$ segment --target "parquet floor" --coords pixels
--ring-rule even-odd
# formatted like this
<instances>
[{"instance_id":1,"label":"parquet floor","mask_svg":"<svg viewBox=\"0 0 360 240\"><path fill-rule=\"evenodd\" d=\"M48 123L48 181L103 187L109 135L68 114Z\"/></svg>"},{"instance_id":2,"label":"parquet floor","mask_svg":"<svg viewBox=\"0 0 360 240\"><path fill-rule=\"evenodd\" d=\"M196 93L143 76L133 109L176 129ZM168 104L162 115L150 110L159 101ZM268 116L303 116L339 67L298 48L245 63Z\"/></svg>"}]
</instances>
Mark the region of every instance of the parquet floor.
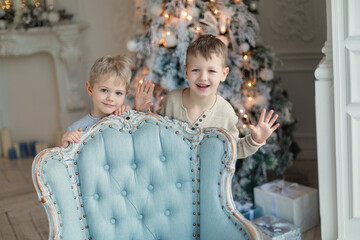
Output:
<instances>
[{"instance_id":1,"label":"parquet floor","mask_svg":"<svg viewBox=\"0 0 360 240\"><path fill-rule=\"evenodd\" d=\"M11 161L4 158L0 158L0 240L33 240L48 239L48 225L46 213L38 198L33 185L31 175L31 167L33 158L16 159Z\"/></svg>"},{"instance_id":2,"label":"parquet floor","mask_svg":"<svg viewBox=\"0 0 360 240\"><path fill-rule=\"evenodd\" d=\"M31 170L33 158L29 158L10 160L4 158L0 158L0 240L43 240L48 239L48 223L45 211L38 198L33 185L31 175ZM303 234L302 240L320 240L320 227L316 227L304 233Z\"/></svg>"}]
</instances>

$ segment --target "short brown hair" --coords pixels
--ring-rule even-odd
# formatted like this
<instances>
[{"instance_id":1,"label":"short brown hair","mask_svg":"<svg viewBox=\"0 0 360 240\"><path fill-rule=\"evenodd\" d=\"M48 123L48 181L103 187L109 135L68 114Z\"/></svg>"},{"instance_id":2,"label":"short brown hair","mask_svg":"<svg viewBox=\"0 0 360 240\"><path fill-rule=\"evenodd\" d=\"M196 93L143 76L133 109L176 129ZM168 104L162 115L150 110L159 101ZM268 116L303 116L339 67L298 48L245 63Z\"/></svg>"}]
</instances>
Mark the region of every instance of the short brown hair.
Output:
<instances>
[{"instance_id":1,"label":"short brown hair","mask_svg":"<svg viewBox=\"0 0 360 240\"><path fill-rule=\"evenodd\" d=\"M189 55L196 56L197 54L201 54L207 61L207 59L211 59L211 54L215 54L222 59L223 64L223 68L227 66L228 51L226 46L222 41L211 34L207 34L201 36L194 41L188 46L186 54L186 63L187 65L188 57Z\"/></svg>"},{"instance_id":2,"label":"short brown hair","mask_svg":"<svg viewBox=\"0 0 360 240\"><path fill-rule=\"evenodd\" d=\"M120 79L121 83L125 83L127 89L129 88L131 76L132 75L131 68L131 62L129 58L125 56L118 55L114 56L107 55L97 59L93 65L90 71L90 81L89 79L90 86L94 86L94 83L98 82L100 76L109 73L114 73Z\"/></svg>"}]
</instances>

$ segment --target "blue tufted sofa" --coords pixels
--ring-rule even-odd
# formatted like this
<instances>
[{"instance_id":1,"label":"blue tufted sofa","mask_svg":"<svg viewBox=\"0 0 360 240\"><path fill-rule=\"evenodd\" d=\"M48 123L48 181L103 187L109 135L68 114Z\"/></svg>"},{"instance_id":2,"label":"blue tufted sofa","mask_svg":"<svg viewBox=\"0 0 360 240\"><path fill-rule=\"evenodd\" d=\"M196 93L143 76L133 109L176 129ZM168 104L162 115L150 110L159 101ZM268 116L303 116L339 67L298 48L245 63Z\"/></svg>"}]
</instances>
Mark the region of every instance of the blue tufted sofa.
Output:
<instances>
[{"instance_id":1,"label":"blue tufted sofa","mask_svg":"<svg viewBox=\"0 0 360 240\"><path fill-rule=\"evenodd\" d=\"M231 181L234 170L236 150L233 137L227 132L218 128L197 129L191 130L186 123L175 121L154 114L129 111L121 117L111 115L103 119L83 133L82 141L67 148L50 148L39 153L34 159L32 172L35 188L48 216L50 233L49 239L78 240L82 239L105 240L144 240L148 239L175 240L190 240L194 239L211 240L221 240L262 239L262 235L257 228L236 210L233 203L231 191Z\"/></svg>"}]
</instances>

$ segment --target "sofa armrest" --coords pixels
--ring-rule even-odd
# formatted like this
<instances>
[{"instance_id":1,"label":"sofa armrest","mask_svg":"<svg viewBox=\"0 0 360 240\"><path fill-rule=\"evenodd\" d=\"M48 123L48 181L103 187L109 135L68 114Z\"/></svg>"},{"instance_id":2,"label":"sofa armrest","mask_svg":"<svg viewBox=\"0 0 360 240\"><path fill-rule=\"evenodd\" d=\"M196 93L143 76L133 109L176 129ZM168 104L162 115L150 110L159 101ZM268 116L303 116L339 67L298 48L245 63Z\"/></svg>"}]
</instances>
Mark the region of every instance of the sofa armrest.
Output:
<instances>
[{"instance_id":1,"label":"sofa armrest","mask_svg":"<svg viewBox=\"0 0 360 240\"><path fill-rule=\"evenodd\" d=\"M201 201L200 208L200 235L201 239L211 240L224 239L230 240L251 239L263 239L260 230L252 223L243 216L236 208L233 202L231 187L232 178L235 170L236 156L236 142L232 135L222 129L214 128L206 128L204 132L205 137L202 141L199 153L201 165L200 184L200 197Z\"/></svg>"},{"instance_id":2,"label":"sofa armrest","mask_svg":"<svg viewBox=\"0 0 360 240\"><path fill-rule=\"evenodd\" d=\"M33 164L33 182L37 191L38 196L46 211L49 223L49 239L88 239L88 234L86 230L86 218L83 217L80 199L74 199L78 194L75 192L78 190L70 185L74 179L75 173L69 171L69 165L73 165L73 161L69 160L65 161L61 155L61 149L56 147L44 150L35 157Z\"/></svg>"}]
</instances>

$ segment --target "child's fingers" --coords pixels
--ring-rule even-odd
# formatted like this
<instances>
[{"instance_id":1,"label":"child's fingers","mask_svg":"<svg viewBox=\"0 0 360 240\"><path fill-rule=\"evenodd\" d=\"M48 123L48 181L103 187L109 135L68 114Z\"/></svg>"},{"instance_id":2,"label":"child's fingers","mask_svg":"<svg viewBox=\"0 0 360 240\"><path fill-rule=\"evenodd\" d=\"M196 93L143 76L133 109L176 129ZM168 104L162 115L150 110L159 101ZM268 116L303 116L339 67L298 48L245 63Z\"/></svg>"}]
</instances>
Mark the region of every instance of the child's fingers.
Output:
<instances>
[{"instance_id":1,"label":"child's fingers","mask_svg":"<svg viewBox=\"0 0 360 240\"><path fill-rule=\"evenodd\" d=\"M136 89L136 93L134 94L136 94L140 93L140 89L141 85L142 84L138 83Z\"/></svg>"},{"instance_id":2,"label":"child's fingers","mask_svg":"<svg viewBox=\"0 0 360 240\"><path fill-rule=\"evenodd\" d=\"M138 84L136 92L137 90L137 93L139 93L143 92L144 87L143 80L144 82L144 78L141 83L139 80Z\"/></svg>"},{"instance_id":3,"label":"child's fingers","mask_svg":"<svg viewBox=\"0 0 360 240\"><path fill-rule=\"evenodd\" d=\"M249 124L248 127L251 132L254 132L255 130L255 126L251 124Z\"/></svg>"},{"instance_id":4,"label":"child's fingers","mask_svg":"<svg viewBox=\"0 0 360 240\"><path fill-rule=\"evenodd\" d=\"M269 125L272 126L274 124L278 117L278 114L274 115L274 117L269 121Z\"/></svg>"},{"instance_id":5,"label":"child's fingers","mask_svg":"<svg viewBox=\"0 0 360 240\"><path fill-rule=\"evenodd\" d=\"M280 125L280 123L278 123L272 127L271 128L272 131L275 131Z\"/></svg>"},{"instance_id":6,"label":"child's fingers","mask_svg":"<svg viewBox=\"0 0 360 240\"><path fill-rule=\"evenodd\" d=\"M72 141L73 142L79 142L81 139L82 135L78 133L75 133L71 135L70 138Z\"/></svg>"},{"instance_id":7,"label":"child's fingers","mask_svg":"<svg viewBox=\"0 0 360 240\"><path fill-rule=\"evenodd\" d=\"M121 108L121 115L123 115L125 113L127 105L126 107L126 105L122 105Z\"/></svg>"},{"instance_id":8,"label":"child's fingers","mask_svg":"<svg viewBox=\"0 0 360 240\"><path fill-rule=\"evenodd\" d=\"M272 114L275 112L272 110L270 110L265 119L265 122L269 122L272 116Z\"/></svg>"},{"instance_id":9,"label":"child's fingers","mask_svg":"<svg viewBox=\"0 0 360 240\"><path fill-rule=\"evenodd\" d=\"M261 112L261 114L258 121L260 124L260 122L264 122L265 118L266 110L265 107Z\"/></svg>"},{"instance_id":10,"label":"child's fingers","mask_svg":"<svg viewBox=\"0 0 360 240\"><path fill-rule=\"evenodd\" d=\"M151 80L147 80L147 81L144 88L144 92L147 93L148 93L149 90L151 85Z\"/></svg>"},{"instance_id":11,"label":"child's fingers","mask_svg":"<svg viewBox=\"0 0 360 240\"><path fill-rule=\"evenodd\" d=\"M151 86L148 93L151 95L152 95L155 87L155 84L151 84Z\"/></svg>"}]
</instances>

